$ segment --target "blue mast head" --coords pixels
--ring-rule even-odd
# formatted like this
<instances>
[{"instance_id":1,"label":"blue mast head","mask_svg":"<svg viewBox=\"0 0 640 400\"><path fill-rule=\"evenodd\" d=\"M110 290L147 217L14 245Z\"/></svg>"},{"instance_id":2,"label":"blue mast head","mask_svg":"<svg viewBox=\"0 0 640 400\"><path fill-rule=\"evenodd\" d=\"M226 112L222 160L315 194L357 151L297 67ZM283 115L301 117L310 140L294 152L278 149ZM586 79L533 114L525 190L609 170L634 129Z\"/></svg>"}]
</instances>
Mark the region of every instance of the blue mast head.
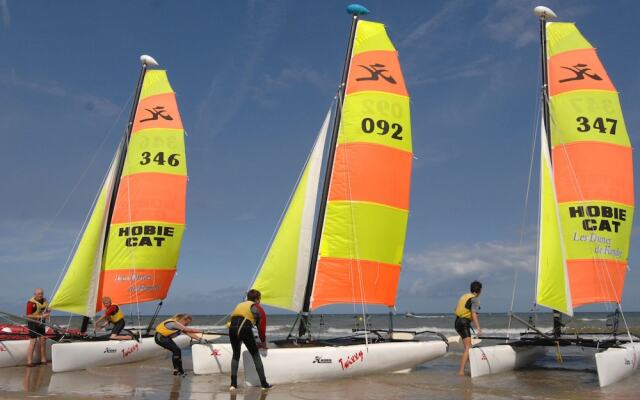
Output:
<instances>
[{"instance_id":1,"label":"blue mast head","mask_svg":"<svg viewBox=\"0 0 640 400\"><path fill-rule=\"evenodd\" d=\"M355 4L350 4L347 8L347 12L352 15L359 16L367 14L371 12L364 6L359 4L353 3Z\"/></svg>"}]
</instances>

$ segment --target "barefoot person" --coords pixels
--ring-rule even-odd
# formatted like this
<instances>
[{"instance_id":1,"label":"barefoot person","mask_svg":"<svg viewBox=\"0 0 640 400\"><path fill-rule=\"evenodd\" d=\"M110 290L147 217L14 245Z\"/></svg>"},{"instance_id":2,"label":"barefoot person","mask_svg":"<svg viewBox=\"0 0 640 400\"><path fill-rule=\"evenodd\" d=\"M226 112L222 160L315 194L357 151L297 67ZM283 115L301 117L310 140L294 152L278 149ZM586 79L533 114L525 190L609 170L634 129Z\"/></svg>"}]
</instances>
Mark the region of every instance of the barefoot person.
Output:
<instances>
[{"instance_id":1,"label":"barefoot person","mask_svg":"<svg viewBox=\"0 0 640 400\"><path fill-rule=\"evenodd\" d=\"M46 327L43 323L49 317L50 313L48 309L48 302L44 297L44 292L42 288L36 288L34 292L34 296L28 300L26 308L26 316L30 339L27 356L27 367L33 367L33 353L37 343L39 343L40 363L45 364L48 362L46 356L46 340L45 331Z\"/></svg>"},{"instance_id":2,"label":"barefoot person","mask_svg":"<svg viewBox=\"0 0 640 400\"><path fill-rule=\"evenodd\" d=\"M179 376L186 376L182 364L181 351L173 339L183 333L196 340L200 340L202 336L203 331L198 329L186 327L193 321L191 315L187 314L176 314L171 318L164 321L157 325L155 329L156 333L154 339L156 344L172 352L173 374Z\"/></svg>"},{"instance_id":3,"label":"barefoot person","mask_svg":"<svg viewBox=\"0 0 640 400\"><path fill-rule=\"evenodd\" d=\"M235 390L237 387L237 374L242 343L244 343L247 349L251 355L263 389L268 389L272 387L266 380L264 369L260 356L259 348L267 349L266 338L266 314L260 305L260 301L261 295L259 291L252 289L247 292L247 300L237 305L230 315L229 328L229 337L233 351L233 355L231 365L231 383L230 390ZM253 326L257 326L259 337L261 342L258 346L253 335Z\"/></svg>"},{"instance_id":4,"label":"barefoot person","mask_svg":"<svg viewBox=\"0 0 640 400\"><path fill-rule=\"evenodd\" d=\"M105 311L103 315L95 321L95 326L98 327L106 326L109 322L113 325L111 332L110 339L115 340L131 340L133 337L129 335L119 335L125 326L124 314L117 305L112 304L111 298L104 296L102 301Z\"/></svg>"},{"instance_id":5,"label":"barefoot person","mask_svg":"<svg viewBox=\"0 0 640 400\"><path fill-rule=\"evenodd\" d=\"M480 306L479 298L482 288L482 284L477 281L473 281L470 286L470 292L461 296L457 304L455 311L456 318L455 323L455 329L462 338L464 346L464 351L461 360L458 375L464 376L466 364L469 358L469 351L472 345L471 334L471 322L475 325L477 333L480 336L482 333L478 318L478 313Z\"/></svg>"}]
</instances>

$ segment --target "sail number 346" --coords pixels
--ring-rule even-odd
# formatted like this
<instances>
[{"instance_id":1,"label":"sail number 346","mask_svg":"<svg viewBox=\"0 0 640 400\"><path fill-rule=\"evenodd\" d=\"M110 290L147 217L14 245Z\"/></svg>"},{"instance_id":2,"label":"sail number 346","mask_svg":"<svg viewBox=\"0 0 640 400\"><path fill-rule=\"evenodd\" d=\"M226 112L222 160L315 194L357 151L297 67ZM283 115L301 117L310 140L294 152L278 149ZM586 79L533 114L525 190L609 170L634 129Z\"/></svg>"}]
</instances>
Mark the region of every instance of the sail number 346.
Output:
<instances>
[{"instance_id":1,"label":"sail number 346","mask_svg":"<svg viewBox=\"0 0 640 400\"><path fill-rule=\"evenodd\" d=\"M159 165L163 165L167 164L170 166L177 166L181 163L178 159L179 154L171 154L165 158L165 152L159 152L152 156L152 153L148 152L142 152L142 159L140 162L141 165L146 165L152 162L152 161Z\"/></svg>"},{"instance_id":2,"label":"sail number 346","mask_svg":"<svg viewBox=\"0 0 640 400\"><path fill-rule=\"evenodd\" d=\"M361 127L363 132L369 134L374 132L379 135L386 135L391 133L391 138L398 140L403 140L403 137L401 135L403 129L401 125L397 123L390 123L383 119L377 120L377 121L371 118L364 118L361 123Z\"/></svg>"}]
</instances>

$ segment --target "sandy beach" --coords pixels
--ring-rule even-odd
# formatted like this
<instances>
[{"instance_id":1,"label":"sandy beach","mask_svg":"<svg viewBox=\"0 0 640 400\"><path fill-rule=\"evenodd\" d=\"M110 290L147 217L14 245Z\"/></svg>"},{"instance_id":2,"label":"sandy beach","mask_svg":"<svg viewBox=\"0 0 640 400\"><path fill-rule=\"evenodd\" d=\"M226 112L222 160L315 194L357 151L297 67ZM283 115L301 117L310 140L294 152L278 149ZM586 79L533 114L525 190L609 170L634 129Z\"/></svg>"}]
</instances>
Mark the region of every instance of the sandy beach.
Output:
<instances>
[{"instance_id":1,"label":"sandy beach","mask_svg":"<svg viewBox=\"0 0 640 400\"><path fill-rule=\"evenodd\" d=\"M256 388L241 387L236 394L229 393L229 376L216 375L196 376L191 370L191 355L189 350L184 352L185 366L189 374L182 379L171 375L171 363L168 356L144 362L111 367L94 368L89 370L52 374L50 366L4 368L0 369L0 397L13 399L38 398L63 399L190 399L194 400L215 399L336 399L451 399L594 399L637 399L640 391L640 380L637 374L610 387L599 389L592 353L576 348L562 348L563 364L557 362L552 351L530 369L474 379L455 376L461 352L453 347L447 356L419 367L410 373L368 376L345 380L278 385L266 393ZM446 314L435 314L421 320L397 317L393 324L403 328L439 330L446 334L451 334L451 316ZM325 335L335 335L349 331L354 322L353 315L323 316ZM485 329L492 334L504 333L505 314L484 314ZM570 326L588 326L602 324L605 315L600 313L577 315ZM285 335L290 316L273 316L269 334L274 338ZM197 325L213 327L219 317L197 317ZM630 322L636 324L640 315L635 312L626 316ZM382 323L384 316L373 316L372 321Z\"/></svg>"}]
</instances>

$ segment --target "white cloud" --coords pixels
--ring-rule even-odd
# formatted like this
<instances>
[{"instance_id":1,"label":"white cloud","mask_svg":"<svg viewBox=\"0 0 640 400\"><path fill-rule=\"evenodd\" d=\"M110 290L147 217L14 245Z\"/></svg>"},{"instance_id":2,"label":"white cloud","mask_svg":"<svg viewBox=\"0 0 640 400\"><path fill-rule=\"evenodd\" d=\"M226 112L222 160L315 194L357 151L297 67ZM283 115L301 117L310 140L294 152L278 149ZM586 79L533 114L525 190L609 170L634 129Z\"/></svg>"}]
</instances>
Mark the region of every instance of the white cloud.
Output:
<instances>
[{"instance_id":1,"label":"white cloud","mask_svg":"<svg viewBox=\"0 0 640 400\"><path fill-rule=\"evenodd\" d=\"M426 78L417 78L411 81L412 86L439 83L446 81L465 79L471 79L490 74L495 68L495 62L488 55L475 60L471 61L461 65L457 65L443 69L436 74L431 75Z\"/></svg>"},{"instance_id":2,"label":"white cloud","mask_svg":"<svg viewBox=\"0 0 640 400\"><path fill-rule=\"evenodd\" d=\"M239 61L231 59L226 67L217 68L218 72L211 80L207 93L198 106L196 129L210 131L213 138L246 106L245 98L250 93L254 83L254 77L265 52L268 48L279 26L278 21L284 17L282 2L272 2L268 4L252 2L249 5L249 14L246 20L249 27L242 41L237 45L245 50L241 54L241 69L236 65ZM230 86L229 77L237 73L237 79L234 79L233 86Z\"/></svg>"},{"instance_id":3,"label":"white cloud","mask_svg":"<svg viewBox=\"0 0 640 400\"><path fill-rule=\"evenodd\" d=\"M408 47L413 45L417 42L422 40L431 33L448 24L452 16L456 13L459 8L459 2L450 1L446 3L440 11L421 23L410 32L399 44L403 47Z\"/></svg>"},{"instance_id":4,"label":"white cloud","mask_svg":"<svg viewBox=\"0 0 640 400\"><path fill-rule=\"evenodd\" d=\"M11 20L10 15L8 4L8 0L0 0L0 14L4 28L7 29L10 25Z\"/></svg>"},{"instance_id":5,"label":"white cloud","mask_svg":"<svg viewBox=\"0 0 640 400\"><path fill-rule=\"evenodd\" d=\"M122 108L111 101L105 98L85 93L74 93L67 90L58 82L53 80L46 80L26 79L19 76L13 68L9 73L0 73L0 85L12 86L21 89L26 89L39 94L57 97L65 97L71 99L77 106L81 107L86 111L95 112L102 116L108 117L118 115Z\"/></svg>"},{"instance_id":6,"label":"white cloud","mask_svg":"<svg viewBox=\"0 0 640 400\"><path fill-rule=\"evenodd\" d=\"M529 272L535 270L536 250L535 243L528 243L523 245L511 244L495 241L470 244L457 244L440 247L433 247L417 254L410 254L406 256L404 266L411 271L424 273L424 277L413 282L410 291L413 295L422 292L429 288L436 287L444 283L464 278L473 279L483 279L501 274L507 274L511 277L516 270L521 270Z\"/></svg>"},{"instance_id":7,"label":"white cloud","mask_svg":"<svg viewBox=\"0 0 640 400\"><path fill-rule=\"evenodd\" d=\"M14 264L35 264L55 260L64 261L70 250L74 240L78 232L78 228L62 222L56 222L53 226L42 220L5 220L0 223L0 265L16 266Z\"/></svg>"},{"instance_id":8,"label":"white cloud","mask_svg":"<svg viewBox=\"0 0 640 400\"><path fill-rule=\"evenodd\" d=\"M494 41L510 43L516 48L520 48L535 42L539 41L539 31L538 24L534 22L536 18L533 13L534 6L528 2L523 2L508 0L499 0L490 8L482 23L487 33ZM571 20L590 13L592 8L580 1L580 7L569 8L565 6L562 10L562 15L559 16L561 20Z\"/></svg>"},{"instance_id":9,"label":"white cloud","mask_svg":"<svg viewBox=\"0 0 640 400\"><path fill-rule=\"evenodd\" d=\"M295 85L298 83L308 83L321 89L325 89L330 84L334 82L337 90L338 84L326 76L322 76L320 72L310 67L288 67L281 70L277 76L266 75L265 80L266 84L269 85L279 87L290 87Z\"/></svg>"}]
</instances>

